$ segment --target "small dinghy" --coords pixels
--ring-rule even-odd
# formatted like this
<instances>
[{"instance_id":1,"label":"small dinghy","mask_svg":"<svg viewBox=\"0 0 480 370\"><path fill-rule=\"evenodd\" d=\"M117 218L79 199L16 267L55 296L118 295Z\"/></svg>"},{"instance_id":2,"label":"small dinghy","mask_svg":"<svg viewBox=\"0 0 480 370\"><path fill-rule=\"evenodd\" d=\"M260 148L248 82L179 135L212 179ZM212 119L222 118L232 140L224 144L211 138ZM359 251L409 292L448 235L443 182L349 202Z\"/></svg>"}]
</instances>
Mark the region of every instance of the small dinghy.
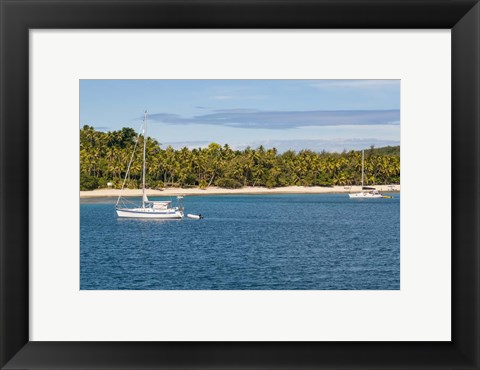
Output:
<instances>
[{"instance_id":1,"label":"small dinghy","mask_svg":"<svg viewBox=\"0 0 480 370\"><path fill-rule=\"evenodd\" d=\"M193 219L203 219L203 216L201 214L197 215L193 214L187 214L187 217Z\"/></svg>"}]
</instances>

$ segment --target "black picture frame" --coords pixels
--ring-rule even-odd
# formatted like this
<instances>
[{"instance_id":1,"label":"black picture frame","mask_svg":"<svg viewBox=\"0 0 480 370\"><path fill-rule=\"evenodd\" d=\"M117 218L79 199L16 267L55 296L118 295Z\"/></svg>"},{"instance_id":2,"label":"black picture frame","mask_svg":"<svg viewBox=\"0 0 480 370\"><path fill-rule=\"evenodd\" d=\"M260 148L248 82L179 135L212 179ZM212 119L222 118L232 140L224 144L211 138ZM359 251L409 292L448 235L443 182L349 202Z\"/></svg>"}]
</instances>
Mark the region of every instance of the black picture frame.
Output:
<instances>
[{"instance_id":1,"label":"black picture frame","mask_svg":"<svg viewBox=\"0 0 480 370\"><path fill-rule=\"evenodd\" d=\"M479 313L480 309L479 198L480 38L480 5L474 0L256 0L158 0L102 0L98 1L0 0L0 105L0 138L1 142L0 193L1 282L0 291L0 368L5 369L187 369L287 369L352 369L361 368L404 369L480 369ZM29 335L29 125L29 29L47 29L195 28L254 28L407 29L451 29L452 49L452 340L448 342L127 342L29 342Z\"/></svg>"}]
</instances>

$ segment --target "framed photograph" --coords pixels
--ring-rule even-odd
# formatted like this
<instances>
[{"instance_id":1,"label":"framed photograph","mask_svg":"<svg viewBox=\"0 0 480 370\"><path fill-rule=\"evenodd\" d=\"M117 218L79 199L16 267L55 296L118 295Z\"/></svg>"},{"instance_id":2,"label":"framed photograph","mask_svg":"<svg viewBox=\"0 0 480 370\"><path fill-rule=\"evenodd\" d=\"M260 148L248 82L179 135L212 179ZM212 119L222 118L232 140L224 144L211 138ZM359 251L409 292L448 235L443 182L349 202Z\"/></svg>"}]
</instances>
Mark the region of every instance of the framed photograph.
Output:
<instances>
[{"instance_id":1,"label":"framed photograph","mask_svg":"<svg viewBox=\"0 0 480 370\"><path fill-rule=\"evenodd\" d=\"M1 0L1 251L1 368L409 368L480 368L478 235L479 43L480 5L475 1L451 2L304 2L116 1L14 2Z\"/></svg>"}]
</instances>

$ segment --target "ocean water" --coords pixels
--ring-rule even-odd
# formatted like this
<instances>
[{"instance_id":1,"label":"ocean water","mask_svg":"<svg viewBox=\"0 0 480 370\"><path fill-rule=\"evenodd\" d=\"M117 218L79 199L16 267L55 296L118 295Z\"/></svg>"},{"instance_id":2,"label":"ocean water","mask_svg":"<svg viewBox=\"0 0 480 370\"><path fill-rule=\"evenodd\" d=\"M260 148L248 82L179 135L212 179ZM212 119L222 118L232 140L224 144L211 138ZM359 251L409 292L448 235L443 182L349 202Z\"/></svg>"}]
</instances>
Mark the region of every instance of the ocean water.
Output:
<instances>
[{"instance_id":1,"label":"ocean water","mask_svg":"<svg viewBox=\"0 0 480 370\"><path fill-rule=\"evenodd\" d=\"M117 218L113 199L81 200L80 289L91 290L391 290L400 289L400 194L393 194L393 199L352 200L345 194L317 194L283 195L247 195L189 196L184 199L185 212L205 215L203 220L146 220Z\"/></svg>"}]
</instances>

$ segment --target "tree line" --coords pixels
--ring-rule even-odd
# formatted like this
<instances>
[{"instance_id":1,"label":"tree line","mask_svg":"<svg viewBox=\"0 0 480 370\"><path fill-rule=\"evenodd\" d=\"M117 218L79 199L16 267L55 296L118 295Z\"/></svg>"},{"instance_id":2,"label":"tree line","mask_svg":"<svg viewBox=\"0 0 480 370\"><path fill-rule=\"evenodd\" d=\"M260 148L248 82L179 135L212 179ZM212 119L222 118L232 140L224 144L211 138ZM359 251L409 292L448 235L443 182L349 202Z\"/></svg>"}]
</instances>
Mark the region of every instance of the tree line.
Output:
<instances>
[{"instance_id":1,"label":"tree line","mask_svg":"<svg viewBox=\"0 0 480 370\"><path fill-rule=\"evenodd\" d=\"M147 136L146 149L146 187L154 189L169 187L200 187L217 186L227 188L240 188L246 186L280 187L287 186L310 186L361 185L361 151L345 151L341 153L317 152L309 150L278 152L275 148L267 149L263 147L234 150L227 144L210 143L208 147L191 149L185 147L177 150L170 146L162 148L160 142ZM121 188L133 153L133 159L125 187L141 189L143 145L144 138L129 127L110 132L96 131L93 127L86 125L80 130L80 190L90 190L107 187L108 182L114 188ZM400 183L400 146L377 148L372 147L365 151L365 185L396 184Z\"/></svg>"}]
</instances>

